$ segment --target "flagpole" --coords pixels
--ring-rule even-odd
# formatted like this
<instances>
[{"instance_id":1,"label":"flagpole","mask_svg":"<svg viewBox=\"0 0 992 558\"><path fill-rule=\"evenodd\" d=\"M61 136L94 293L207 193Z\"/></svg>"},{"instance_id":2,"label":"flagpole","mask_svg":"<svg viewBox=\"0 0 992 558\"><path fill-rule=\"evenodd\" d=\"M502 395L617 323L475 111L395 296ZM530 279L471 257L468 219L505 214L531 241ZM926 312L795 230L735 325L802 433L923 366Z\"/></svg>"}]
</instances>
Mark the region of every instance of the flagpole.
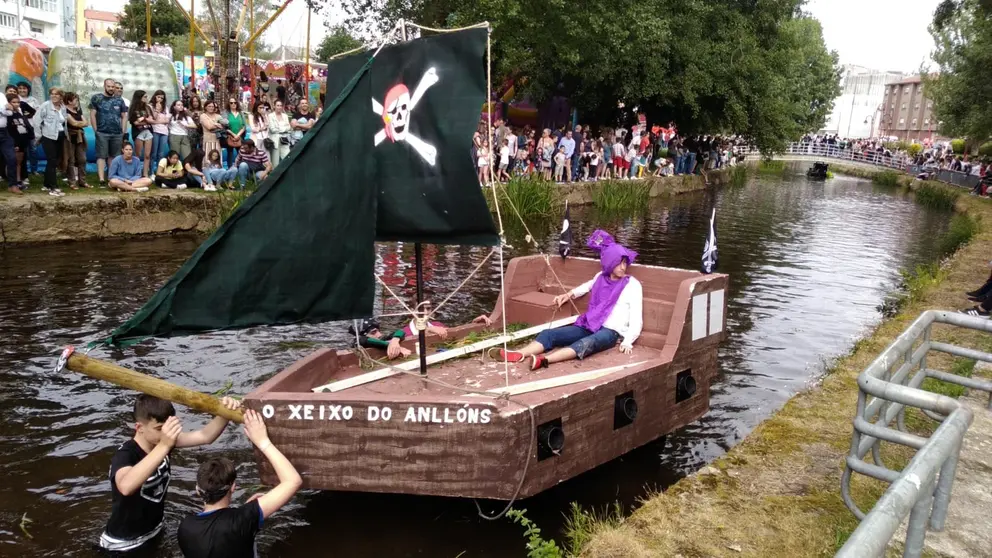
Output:
<instances>
[{"instance_id":1,"label":"flagpole","mask_svg":"<svg viewBox=\"0 0 992 558\"><path fill-rule=\"evenodd\" d=\"M421 243L417 242L415 245L415 255L417 302L417 312L423 312L421 305L424 299L423 288L423 272L422 249ZM418 327L418 340L420 367L420 373L423 377L427 375L426 333L427 322L425 322L422 327ZM405 21L401 19L399 22L400 33L402 42L406 42L408 39Z\"/></svg>"}]
</instances>

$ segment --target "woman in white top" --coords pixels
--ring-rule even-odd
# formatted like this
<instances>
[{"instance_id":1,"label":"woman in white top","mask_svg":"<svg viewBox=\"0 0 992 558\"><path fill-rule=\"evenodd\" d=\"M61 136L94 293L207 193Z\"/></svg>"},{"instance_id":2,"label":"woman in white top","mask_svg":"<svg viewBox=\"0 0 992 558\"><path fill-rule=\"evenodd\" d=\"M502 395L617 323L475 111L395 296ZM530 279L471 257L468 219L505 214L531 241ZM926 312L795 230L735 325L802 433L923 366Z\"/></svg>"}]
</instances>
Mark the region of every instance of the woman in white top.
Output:
<instances>
[{"instance_id":1,"label":"woman in white top","mask_svg":"<svg viewBox=\"0 0 992 558\"><path fill-rule=\"evenodd\" d=\"M171 114L168 125L168 149L179 153L181 158L185 160L190 154L193 148L189 135L190 130L195 129L196 124L192 116L186 109L181 100L176 100L171 107Z\"/></svg>"},{"instance_id":2,"label":"woman in white top","mask_svg":"<svg viewBox=\"0 0 992 558\"><path fill-rule=\"evenodd\" d=\"M629 354L633 349L633 344L640 335L643 323L642 310L642 287L637 279L627 275L627 267L632 264L637 254L614 241L611 235L601 230L595 230L586 245L590 248L599 251L602 270L591 280L555 298L555 303L559 306L570 300L592 292L587 311L576 320L575 324L542 331L533 341L519 351L506 351L498 349L499 356L509 362L526 361L532 371L550 364L588 356L609 349L621 341L619 351Z\"/></svg>"},{"instance_id":3,"label":"woman in white top","mask_svg":"<svg viewBox=\"0 0 992 558\"><path fill-rule=\"evenodd\" d=\"M66 121L67 113L62 98L63 93L61 89L54 87L49 90L49 100L44 102L38 110L35 119L38 124L39 137L44 150L47 162L44 177L44 188L48 190L49 194L55 196L64 195L58 187L56 171L59 162L62 161L63 147L66 141Z\"/></svg>"},{"instance_id":4,"label":"woman in white top","mask_svg":"<svg viewBox=\"0 0 992 558\"><path fill-rule=\"evenodd\" d=\"M169 128L170 118L165 92L162 90L157 90L152 96L149 106L151 114L151 130L153 135L152 144L152 160L156 161L165 157L170 148L169 139L170 132Z\"/></svg>"},{"instance_id":5,"label":"woman in white top","mask_svg":"<svg viewBox=\"0 0 992 558\"><path fill-rule=\"evenodd\" d=\"M268 145L272 143L269 137L267 117L269 108L268 102L264 101L257 101L253 106L251 112L248 117L248 123L251 133L251 138L255 143L257 147L262 148L269 152L271 160L272 153Z\"/></svg>"},{"instance_id":6,"label":"woman in white top","mask_svg":"<svg viewBox=\"0 0 992 558\"><path fill-rule=\"evenodd\" d=\"M270 161L273 168L277 167L280 162L289 155L289 135L291 131L289 117L284 111L283 101L277 100L274 105L274 109L272 113L268 114L267 121L269 138L272 142L273 147L269 151Z\"/></svg>"}]
</instances>

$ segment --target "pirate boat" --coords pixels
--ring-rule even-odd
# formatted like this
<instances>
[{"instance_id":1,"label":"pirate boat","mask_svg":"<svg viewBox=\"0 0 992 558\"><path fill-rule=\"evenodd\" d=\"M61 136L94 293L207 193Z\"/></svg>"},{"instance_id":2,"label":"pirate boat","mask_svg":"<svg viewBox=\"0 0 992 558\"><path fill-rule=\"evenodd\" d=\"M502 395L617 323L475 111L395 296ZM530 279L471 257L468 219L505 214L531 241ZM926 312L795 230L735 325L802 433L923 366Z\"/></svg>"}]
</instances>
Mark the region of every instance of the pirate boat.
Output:
<instances>
[{"instance_id":1,"label":"pirate boat","mask_svg":"<svg viewBox=\"0 0 992 558\"><path fill-rule=\"evenodd\" d=\"M725 338L727 275L636 264L627 270L643 287L643 329L630 355L613 350L534 372L487 358L485 349L513 344L548 328L572 323L585 308L585 300L558 309L554 297L592 278L599 269L597 260L537 255L510 259L489 325L472 323L448 329L449 344L489 327L497 337L438 352L439 339L426 334L424 324L433 314L423 297L421 243L491 245L502 261L503 246L474 175L468 149L487 89L484 72L489 28L485 26L409 41L334 61L328 67L328 92L339 91L315 126L290 155L132 318L105 341L121 347L151 336L187 335L210 330L358 318L371 315L375 296L374 241L415 241L418 304L411 311L419 355L413 362L384 363L382 353L322 349L293 364L245 396L244 403L264 416L271 439L299 470L310 489L385 492L510 500L538 493L698 419L708 411L710 385L716 374L718 344ZM179 389L155 391L192 407L224 414L208 396L178 397ZM93 358L65 353L68 368L89 374L99 367ZM264 482L276 479L266 460L256 453ZM715 262L715 236L712 229L705 255ZM368 145L367 157L355 157L355 141ZM101 376L130 387L116 366L115 374ZM377 363L375 370L362 366L362 355ZM510 323L526 324L523 330L507 334Z\"/></svg>"}]
</instances>

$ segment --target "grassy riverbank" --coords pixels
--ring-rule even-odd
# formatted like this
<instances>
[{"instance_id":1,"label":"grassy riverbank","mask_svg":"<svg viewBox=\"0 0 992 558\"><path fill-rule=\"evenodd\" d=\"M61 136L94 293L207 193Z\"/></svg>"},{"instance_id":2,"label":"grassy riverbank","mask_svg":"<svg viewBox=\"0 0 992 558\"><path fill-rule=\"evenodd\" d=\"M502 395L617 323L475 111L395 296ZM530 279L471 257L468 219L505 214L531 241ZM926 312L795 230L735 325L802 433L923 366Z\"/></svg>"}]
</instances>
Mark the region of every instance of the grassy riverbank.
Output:
<instances>
[{"instance_id":1,"label":"grassy riverbank","mask_svg":"<svg viewBox=\"0 0 992 558\"><path fill-rule=\"evenodd\" d=\"M593 518L588 514L573 520L570 536L572 553L589 558L667 556L742 556L770 558L832 556L859 524L841 500L840 481L844 458L849 447L857 395L857 375L926 308L958 309L970 305L962 293L980 285L988 276L988 255L992 250L992 226L970 231L975 235L941 266L926 267L906 277L907 291L895 316L885 320L852 348L851 353L835 361L816 387L795 396L723 457L693 476L683 479L663 493L652 495L629 517ZM955 201L955 209L979 224L992 221L992 202L965 195L935 183L928 188L948 189ZM869 509L888 486L856 474L852 486L854 497L862 509ZM989 338L975 332L936 327L933 339L951 341L986 350L992 349ZM975 363L942 355L929 357L937 368L969 376ZM911 456L912 449L884 445L883 457L891 468L902 468ZM907 416L907 427L926 435L936 425L913 410ZM956 397L961 392L948 385L930 381L924 386ZM898 185L908 185L912 178L899 175ZM831 165L833 171L846 174L846 169Z\"/></svg>"}]
</instances>

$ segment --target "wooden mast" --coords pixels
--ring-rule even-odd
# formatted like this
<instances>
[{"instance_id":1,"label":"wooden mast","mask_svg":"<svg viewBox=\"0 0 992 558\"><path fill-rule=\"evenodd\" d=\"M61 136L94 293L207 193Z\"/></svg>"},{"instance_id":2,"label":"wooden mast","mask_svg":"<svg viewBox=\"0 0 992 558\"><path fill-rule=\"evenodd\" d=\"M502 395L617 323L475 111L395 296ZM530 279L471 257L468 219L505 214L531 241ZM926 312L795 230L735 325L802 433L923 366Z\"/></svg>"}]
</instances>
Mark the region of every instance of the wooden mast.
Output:
<instances>
[{"instance_id":1,"label":"wooden mast","mask_svg":"<svg viewBox=\"0 0 992 558\"><path fill-rule=\"evenodd\" d=\"M146 15L146 51L151 52L151 0L146 0Z\"/></svg>"},{"instance_id":2,"label":"wooden mast","mask_svg":"<svg viewBox=\"0 0 992 558\"><path fill-rule=\"evenodd\" d=\"M190 72L190 83L189 83L191 97L195 89L195 37L194 33L195 25L195 0L190 0L190 8L188 17L190 25L189 36L189 46L190 62L189 66Z\"/></svg>"},{"instance_id":3,"label":"wooden mast","mask_svg":"<svg viewBox=\"0 0 992 558\"><path fill-rule=\"evenodd\" d=\"M310 39L311 29L310 31L312 10L308 4L307 23L306 43L305 64L305 80L304 85L305 89L303 97L309 99L310 66Z\"/></svg>"}]
</instances>

